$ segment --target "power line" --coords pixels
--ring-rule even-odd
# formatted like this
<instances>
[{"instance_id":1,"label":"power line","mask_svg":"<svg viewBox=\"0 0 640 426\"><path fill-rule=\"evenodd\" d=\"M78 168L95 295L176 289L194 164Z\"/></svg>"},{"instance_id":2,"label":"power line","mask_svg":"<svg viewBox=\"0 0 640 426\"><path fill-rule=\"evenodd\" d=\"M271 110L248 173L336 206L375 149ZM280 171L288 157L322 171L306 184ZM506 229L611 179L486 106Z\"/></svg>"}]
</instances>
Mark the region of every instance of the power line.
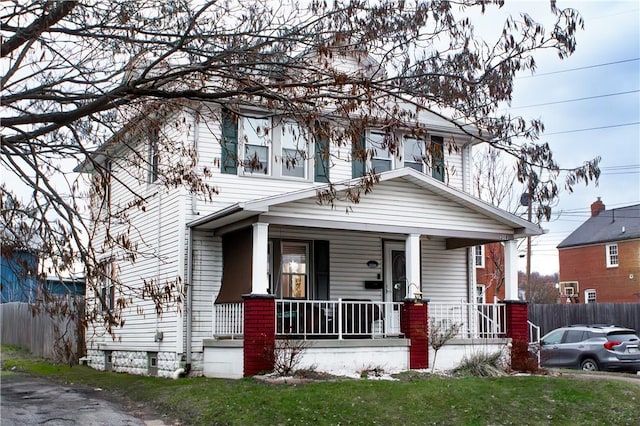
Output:
<instances>
[{"instance_id":1,"label":"power line","mask_svg":"<svg viewBox=\"0 0 640 426\"><path fill-rule=\"evenodd\" d=\"M588 128L563 131L556 132L544 133L545 136L562 134L573 133L588 131L604 129L622 127L636 125L640 124L640 122L633 122L631 123L627 123L619 124L604 126Z\"/></svg>"},{"instance_id":2,"label":"power line","mask_svg":"<svg viewBox=\"0 0 640 426\"><path fill-rule=\"evenodd\" d=\"M518 109L534 107L545 106L566 103L581 101L616 96L634 93L640 92L640 90L631 90L633 91L620 92L608 94L599 95L587 97L578 98L566 100L550 102L530 105L513 107L508 109Z\"/></svg>"},{"instance_id":3,"label":"power line","mask_svg":"<svg viewBox=\"0 0 640 426\"><path fill-rule=\"evenodd\" d=\"M517 79L523 79L542 76L551 75L569 72L594 68L631 62L640 60L640 58L636 57L638 58L634 58L623 60L611 62L592 65L563 70L556 71L550 72L517 77Z\"/></svg>"}]
</instances>

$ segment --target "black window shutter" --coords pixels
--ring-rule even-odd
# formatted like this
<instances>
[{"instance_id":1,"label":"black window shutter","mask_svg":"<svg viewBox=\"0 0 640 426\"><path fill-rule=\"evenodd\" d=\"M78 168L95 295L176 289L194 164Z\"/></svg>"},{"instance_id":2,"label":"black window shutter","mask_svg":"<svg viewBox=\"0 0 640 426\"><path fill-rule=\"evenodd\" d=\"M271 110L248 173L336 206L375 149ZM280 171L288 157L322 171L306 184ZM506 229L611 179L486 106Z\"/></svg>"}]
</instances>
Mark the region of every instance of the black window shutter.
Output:
<instances>
[{"instance_id":1,"label":"black window shutter","mask_svg":"<svg viewBox=\"0 0 640 426\"><path fill-rule=\"evenodd\" d=\"M354 138L352 148L352 178L356 178L364 176L365 172L366 163L364 158L356 158L354 154L356 151L361 150L363 151L366 150L366 144L365 135L361 135L358 140Z\"/></svg>"},{"instance_id":2,"label":"black window shutter","mask_svg":"<svg viewBox=\"0 0 640 426\"><path fill-rule=\"evenodd\" d=\"M238 146L238 127L237 118L229 111L223 108L222 115L222 141L221 146L222 150L221 159L221 172L228 174L237 174Z\"/></svg>"},{"instance_id":3,"label":"black window shutter","mask_svg":"<svg viewBox=\"0 0 640 426\"><path fill-rule=\"evenodd\" d=\"M314 261L315 295L316 300L329 300L329 271L330 267L329 256L329 241L323 240L316 240L314 243Z\"/></svg>"},{"instance_id":4,"label":"black window shutter","mask_svg":"<svg viewBox=\"0 0 640 426\"><path fill-rule=\"evenodd\" d=\"M314 181L318 182L329 183L329 155L328 151L329 147L328 138L323 134L316 135L315 146L315 162Z\"/></svg>"},{"instance_id":5,"label":"black window shutter","mask_svg":"<svg viewBox=\"0 0 640 426\"><path fill-rule=\"evenodd\" d=\"M431 139L432 172L432 177L441 181L444 182L445 171L444 154L444 141L443 137L439 136L432 136Z\"/></svg>"}]
</instances>

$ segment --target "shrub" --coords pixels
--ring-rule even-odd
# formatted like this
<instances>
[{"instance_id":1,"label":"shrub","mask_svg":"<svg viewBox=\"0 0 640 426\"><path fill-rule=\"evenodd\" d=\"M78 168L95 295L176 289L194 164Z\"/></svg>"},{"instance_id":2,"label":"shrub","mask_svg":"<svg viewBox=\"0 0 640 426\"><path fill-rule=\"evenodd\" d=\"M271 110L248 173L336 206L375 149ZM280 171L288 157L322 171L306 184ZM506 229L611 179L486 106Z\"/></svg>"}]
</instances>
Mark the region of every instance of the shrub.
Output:
<instances>
[{"instance_id":1,"label":"shrub","mask_svg":"<svg viewBox=\"0 0 640 426\"><path fill-rule=\"evenodd\" d=\"M482 352L476 353L470 356L465 356L458 367L453 370L454 373L459 375L481 377L497 377L506 375L504 358L502 351L492 353Z\"/></svg>"}]
</instances>

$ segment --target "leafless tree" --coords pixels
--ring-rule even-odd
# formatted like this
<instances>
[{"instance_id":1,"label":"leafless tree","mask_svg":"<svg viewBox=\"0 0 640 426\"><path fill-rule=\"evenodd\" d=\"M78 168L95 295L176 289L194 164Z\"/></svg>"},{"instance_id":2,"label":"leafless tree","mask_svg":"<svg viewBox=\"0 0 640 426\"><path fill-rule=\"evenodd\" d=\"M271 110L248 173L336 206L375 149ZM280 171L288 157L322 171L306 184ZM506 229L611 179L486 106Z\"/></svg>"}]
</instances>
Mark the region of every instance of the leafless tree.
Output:
<instances>
[{"instance_id":1,"label":"leafless tree","mask_svg":"<svg viewBox=\"0 0 640 426\"><path fill-rule=\"evenodd\" d=\"M469 134L516 158L518 180L529 182L540 167L557 177L561 170L547 144L536 142L543 127L542 122L499 113L499 104L511 101L514 75L535 70L534 52L551 48L563 59L575 51L575 32L583 25L576 10L549 8L557 22L547 31L526 14L509 18L493 41L478 38L465 12L473 8L489 13L503 1L367 1L350 0L279 3L270 1L106 0L92 2L40 0L4 1L1 14L2 108L1 162L5 179L1 187L3 231L11 245L25 245L23 227L37 228L39 252L47 254L50 271L61 274L77 261L85 266L90 289L105 276L93 247L119 247L134 262L142 253L129 237L136 229L107 232L104 241L95 241L94 224L98 219L126 225L129 215L145 209L146 199L132 189L130 204L110 210L105 190L111 164L117 163L138 177L153 171L166 189L182 186L208 200L217 194L207 169L196 169L193 147L181 145L173 133L163 131L161 124L175 125L177 134L191 131L189 124L174 118L174 111L189 109L192 115L205 114L223 106L233 113L251 105L291 116L314 132L325 132L336 144L349 144L365 127L407 128L419 136L427 130L416 123L415 116L426 111L437 115ZM130 145L133 155L126 157L106 149L92 156L96 147L106 142L127 142L123 135L149 134L148 123L157 123L159 152L178 160L163 168ZM169 304L179 303L180 282L145 282L141 296L153 299L159 312ZM599 178L598 158L566 171L566 187ZM361 58L360 72L349 72L333 60L347 54ZM93 170L94 179L88 192L71 169L82 161L84 170ZM124 325L121 318L95 311L88 318L115 327ZM555 194L558 189L555 179L535 187L541 199ZM369 174L348 197L354 202L377 178ZM329 190L320 197L330 203L336 192ZM355 157L362 159L373 154L362 149ZM393 153L396 140L384 141ZM142 118L147 118L145 130L138 128ZM400 109L400 104L411 104L412 110ZM90 198L94 200L90 213L86 207Z\"/></svg>"},{"instance_id":2,"label":"leafless tree","mask_svg":"<svg viewBox=\"0 0 640 426\"><path fill-rule=\"evenodd\" d=\"M558 281L558 274L546 275L542 275L536 272L531 273L528 285L527 283L526 274L519 272L518 277L519 283L519 287L525 290L525 297L528 302L535 304L553 304L557 303L559 295L558 289L554 286Z\"/></svg>"}]
</instances>

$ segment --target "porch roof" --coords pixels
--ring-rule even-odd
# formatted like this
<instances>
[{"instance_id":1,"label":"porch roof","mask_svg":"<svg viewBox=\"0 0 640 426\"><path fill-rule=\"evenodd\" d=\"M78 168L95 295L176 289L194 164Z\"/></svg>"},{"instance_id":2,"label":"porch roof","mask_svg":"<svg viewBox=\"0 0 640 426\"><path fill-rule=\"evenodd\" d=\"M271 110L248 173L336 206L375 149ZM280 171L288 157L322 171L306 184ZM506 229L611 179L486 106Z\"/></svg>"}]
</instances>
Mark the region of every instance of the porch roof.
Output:
<instances>
[{"instance_id":1,"label":"porch roof","mask_svg":"<svg viewBox=\"0 0 640 426\"><path fill-rule=\"evenodd\" d=\"M259 216L261 221L272 223L319 227L326 227L407 234L412 233L449 237L447 244L449 248L470 246L492 241L501 241L532 235L540 235L542 231L540 227L519 217L491 205L468 194L446 185L438 180L410 168L402 168L379 174L379 183L374 184L372 192L362 197L361 202L375 195L377 184L392 183L406 187L416 187L426 190L442 200L465 209L470 214L489 219L503 227L499 230L476 230L458 231L416 224L400 225L392 223L384 224L336 220L335 214L331 217L318 214L311 220L294 214L289 218L283 216L283 212L273 213L287 204L296 203L316 199L318 193L330 189L329 185L318 186L235 204L189 223L189 227L201 229L217 229ZM336 183L331 190L337 193L356 188L361 182L361 178ZM398 202L394 204L402 210L402 197L398 194Z\"/></svg>"}]
</instances>

